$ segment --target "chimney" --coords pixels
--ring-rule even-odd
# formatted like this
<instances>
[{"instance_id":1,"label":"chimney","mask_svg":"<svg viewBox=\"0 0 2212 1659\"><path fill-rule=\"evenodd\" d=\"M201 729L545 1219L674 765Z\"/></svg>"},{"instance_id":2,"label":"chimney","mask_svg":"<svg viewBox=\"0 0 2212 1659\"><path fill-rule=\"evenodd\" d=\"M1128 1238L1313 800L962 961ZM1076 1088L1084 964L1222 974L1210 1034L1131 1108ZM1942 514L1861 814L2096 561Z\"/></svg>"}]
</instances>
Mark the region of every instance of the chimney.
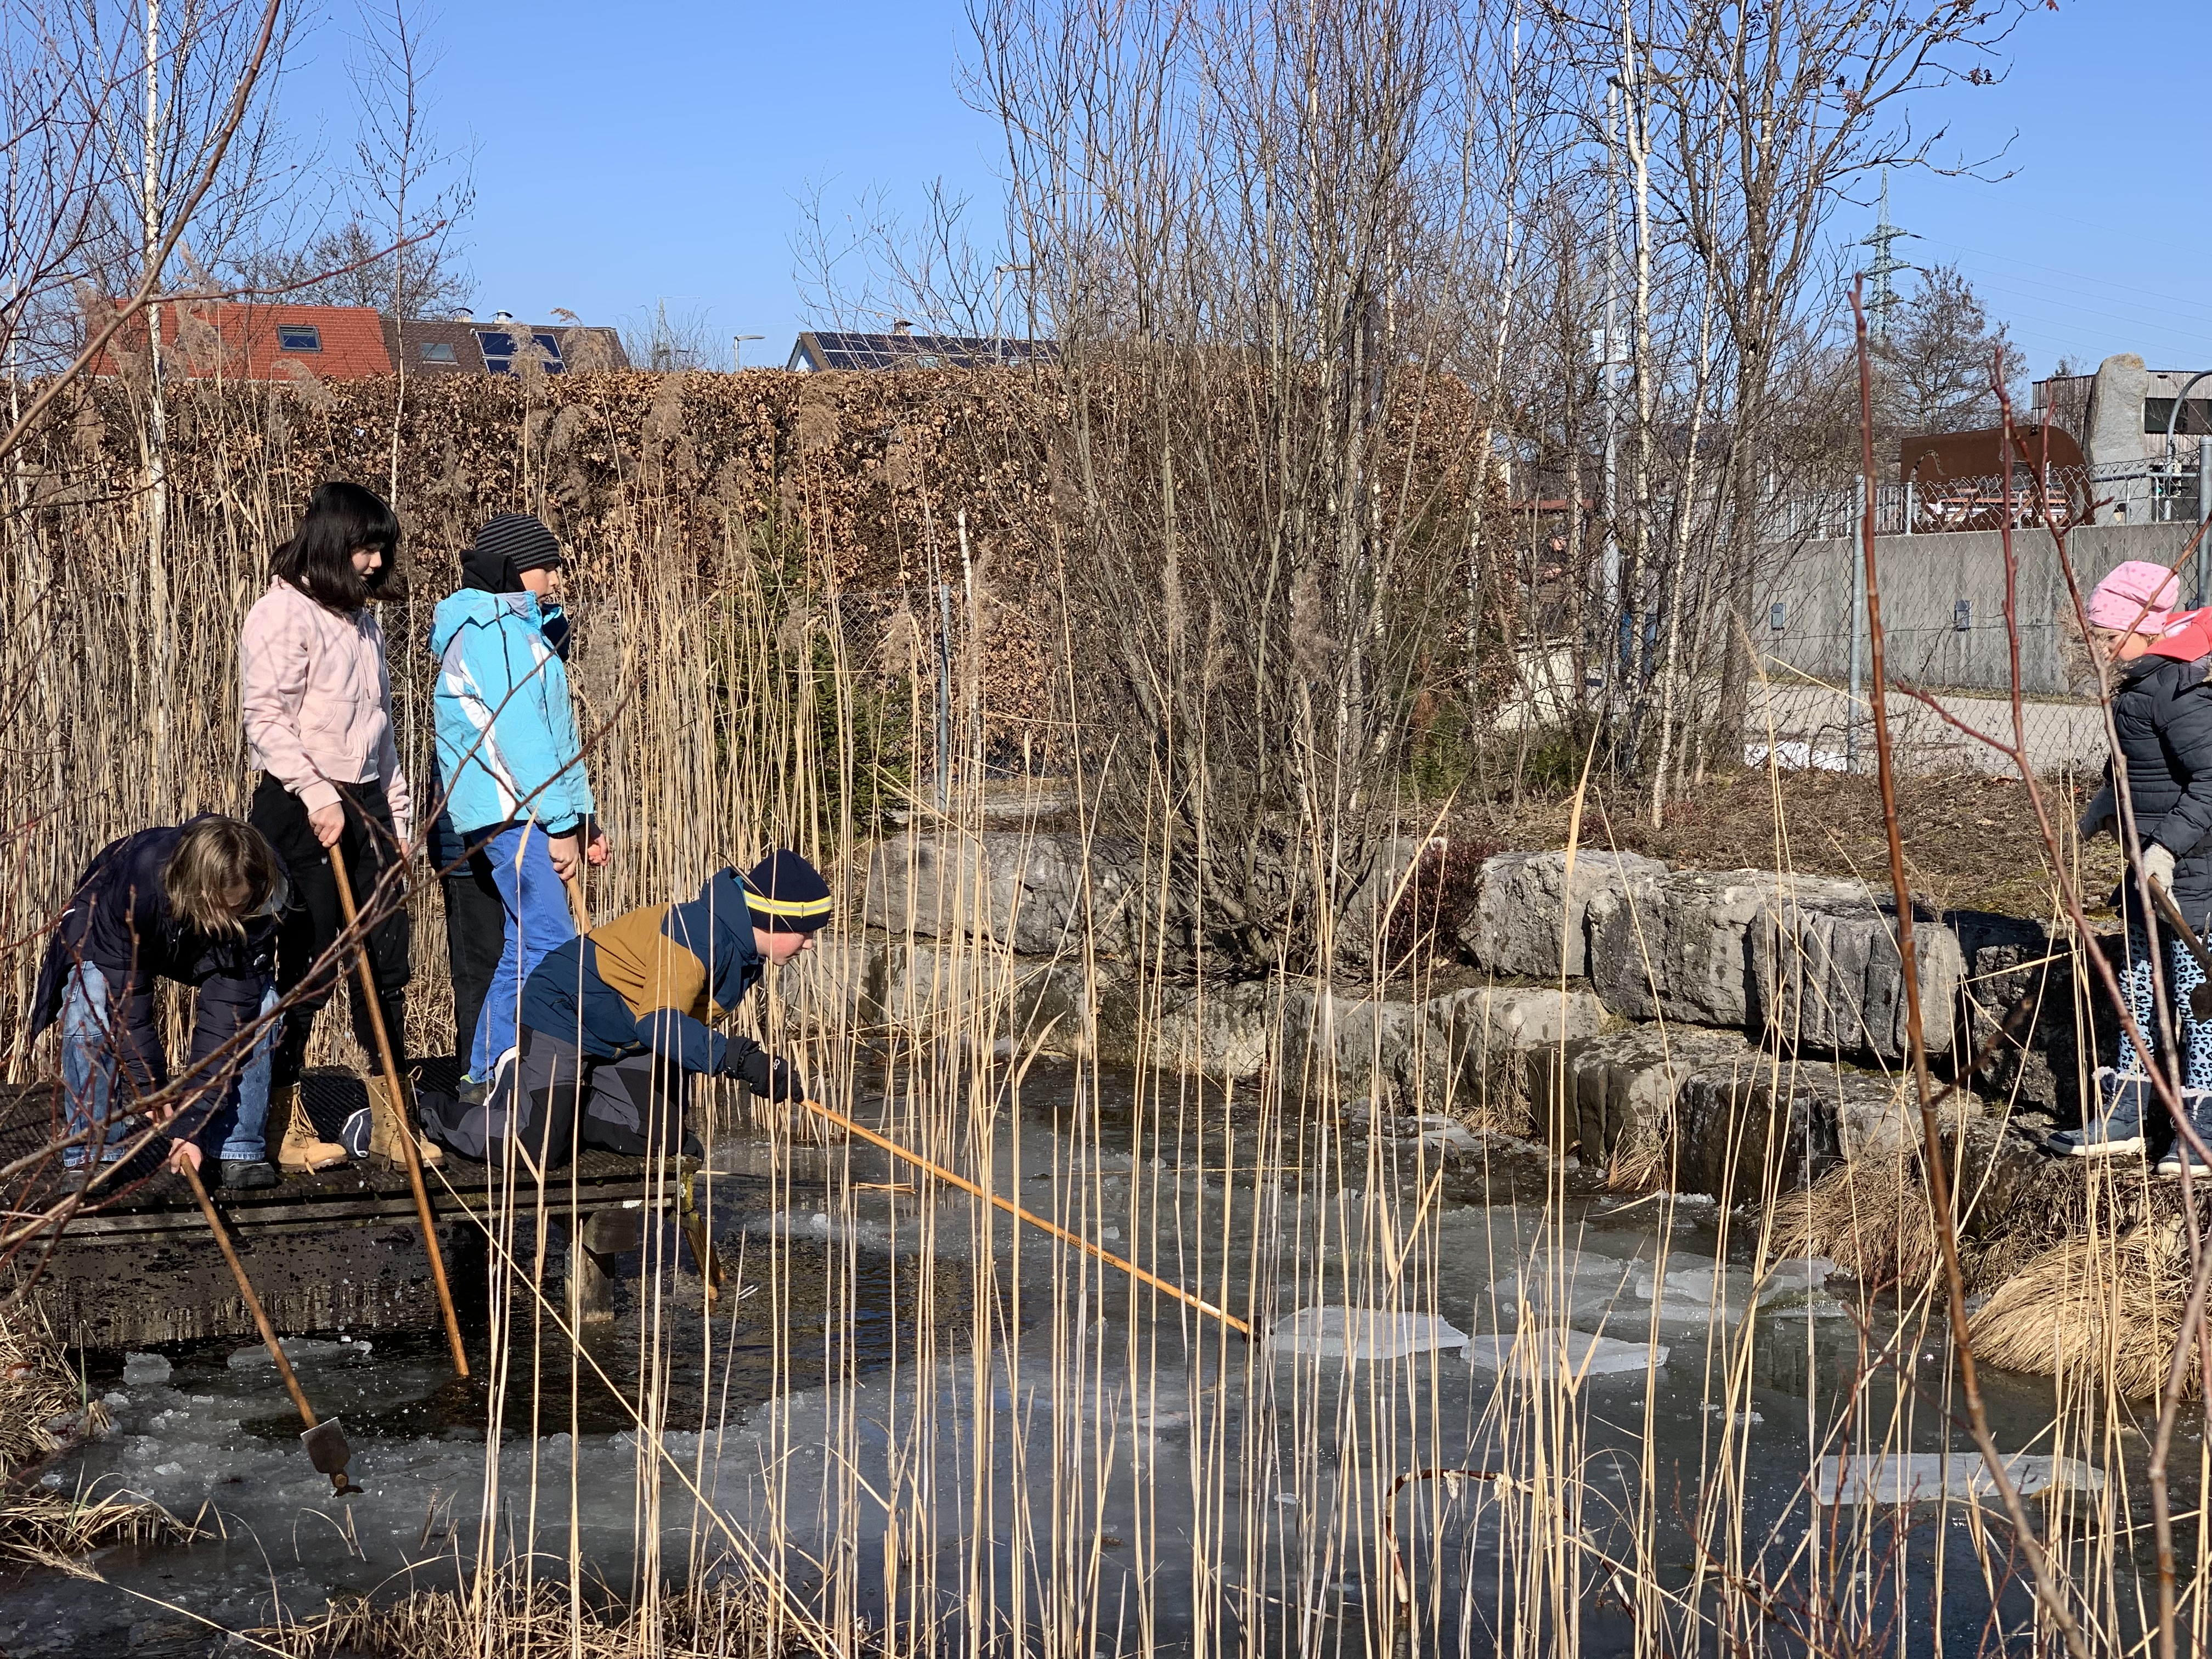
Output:
<instances>
[{"instance_id":1,"label":"chimney","mask_svg":"<svg viewBox=\"0 0 2212 1659\"><path fill-rule=\"evenodd\" d=\"M459 306L453 308L453 320L465 322L471 322L474 319L472 309L465 306Z\"/></svg>"},{"instance_id":2,"label":"chimney","mask_svg":"<svg viewBox=\"0 0 2212 1659\"><path fill-rule=\"evenodd\" d=\"M893 322L892 331L894 336L904 337L910 335L913 325L909 320L899 319Z\"/></svg>"},{"instance_id":3,"label":"chimney","mask_svg":"<svg viewBox=\"0 0 2212 1659\"><path fill-rule=\"evenodd\" d=\"M510 324L514 320L511 313L502 309L495 313L493 321L497 324L504 325Z\"/></svg>"}]
</instances>

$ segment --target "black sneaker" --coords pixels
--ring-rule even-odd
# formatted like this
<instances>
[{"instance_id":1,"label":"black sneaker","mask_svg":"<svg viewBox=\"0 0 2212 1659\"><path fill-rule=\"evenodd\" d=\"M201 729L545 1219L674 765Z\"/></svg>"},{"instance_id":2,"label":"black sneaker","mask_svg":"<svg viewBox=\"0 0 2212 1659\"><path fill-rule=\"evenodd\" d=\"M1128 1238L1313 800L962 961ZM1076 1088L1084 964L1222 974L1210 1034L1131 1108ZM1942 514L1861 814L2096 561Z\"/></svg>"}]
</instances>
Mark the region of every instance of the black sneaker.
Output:
<instances>
[{"instance_id":1,"label":"black sneaker","mask_svg":"<svg viewBox=\"0 0 2212 1659\"><path fill-rule=\"evenodd\" d=\"M2147 1100L2151 1095L2150 1081L2138 1073L2118 1073L2112 1067L2100 1067L2093 1079L2100 1110L2078 1130L2060 1132L2045 1138L2045 1149L2054 1156L2100 1159L2142 1152L2144 1143L2143 1123Z\"/></svg>"},{"instance_id":2,"label":"black sneaker","mask_svg":"<svg viewBox=\"0 0 2212 1659\"><path fill-rule=\"evenodd\" d=\"M223 1188L244 1190L270 1188L279 1184L280 1176L276 1168L264 1159L223 1159L219 1162L220 1183Z\"/></svg>"}]
</instances>

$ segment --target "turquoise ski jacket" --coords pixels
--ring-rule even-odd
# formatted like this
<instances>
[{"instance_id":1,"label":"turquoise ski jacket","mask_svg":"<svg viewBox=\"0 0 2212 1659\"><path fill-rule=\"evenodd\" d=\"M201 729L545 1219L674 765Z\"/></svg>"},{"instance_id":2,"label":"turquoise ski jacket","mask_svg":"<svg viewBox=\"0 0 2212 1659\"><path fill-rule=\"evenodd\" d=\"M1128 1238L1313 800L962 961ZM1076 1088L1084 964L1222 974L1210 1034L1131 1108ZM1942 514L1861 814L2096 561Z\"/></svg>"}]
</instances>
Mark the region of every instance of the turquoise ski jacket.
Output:
<instances>
[{"instance_id":1,"label":"turquoise ski jacket","mask_svg":"<svg viewBox=\"0 0 2212 1659\"><path fill-rule=\"evenodd\" d=\"M503 594L465 588L440 603L434 613L430 645L439 664L434 696L439 777L446 783L447 811L455 831L468 838L495 826L532 818L550 835L567 834L592 815L593 807L576 730L566 667L546 629L561 613L526 591Z\"/></svg>"}]
</instances>

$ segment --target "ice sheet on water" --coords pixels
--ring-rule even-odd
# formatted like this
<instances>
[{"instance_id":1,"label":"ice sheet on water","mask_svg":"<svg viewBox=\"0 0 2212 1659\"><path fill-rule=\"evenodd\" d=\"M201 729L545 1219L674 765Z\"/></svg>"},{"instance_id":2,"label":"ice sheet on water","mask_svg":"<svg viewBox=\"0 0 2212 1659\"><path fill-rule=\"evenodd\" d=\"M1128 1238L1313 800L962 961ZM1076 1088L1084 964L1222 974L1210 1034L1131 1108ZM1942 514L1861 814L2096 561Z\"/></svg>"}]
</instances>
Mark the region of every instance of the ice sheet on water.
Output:
<instances>
[{"instance_id":1,"label":"ice sheet on water","mask_svg":"<svg viewBox=\"0 0 2212 1659\"><path fill-rule=\"evenodd\" d=\"M331 1362L348 1362L368 1359L371 1352L371 1344L349 1338L331 1340L298 1337L283 1337L280 1342L288 1360L295 1367ZM265 1366L273 1368L274 1361L265 1346L258 1345L232 1352L226 1362L228 1368L234 1370Z\"/></svg>"},{"instance_id":2,"label":"ice sheet on water","mask_svg":"<svg viewBox=\"0 0 2212 1659\"><path fill-rule=\"evenodd\" d=\"M1823 1505L1845 1502L1882 1508L1942 1501L1997 1502L1996 1486L1980 1455L1971 1449L1948 1453L1878 1453L1858 1456L1821 1458L1816 1479L1816 1498ZM2077 1459L2022 1453L2005 1458L2007 1476L2024 1498L2057 1491L2100 1493L2105 1486L2105 1472Z\"/></svg>"},{"instance_id":3,"label":"ice sheet on water","mask_svg":"<svg viewBox=\"0 0 2212 1659\"><path fill-rule=\"evenodd\" d=\"M126 1353L123 1371L123 1380L127 1386L140 1387L167 1382L173 1371L169 1361L159 1354L141 1352Z\"/></svg>"},{"instance_id":4,"label":"ice sheet on water","mask_svg":"<svg viewBox=\"0 0 2212 1659\"><path fill-rule=\"evenodd\" d=\"M1278 1322L1268 1334L1269 1346L1276 1352L1369 1362L1395 1359L1466 1345L1468 1336L1438 1317L1358 1307L1317 1306L1304 1309Z\"/></svg>"},{"instance_id":5,"label":"ice sheet on water","mask_svg":"<svg viewBox=\"0 0 2212 1659\"><path fill-rule=\"evenodd\" d=\"M1462 1353L1476 1370L1501 1373L1510 1369L1522 1374L1555 1374L1564 1364L1565 1375L1590 1377L1645 1372L1648 1369L1664 1366L1670 1352L1666 1345L1620 1340L1564 1327L1527 1327L1516 1333L1482 1334L1470 1339Z\"/></svg>"}]
</instances>

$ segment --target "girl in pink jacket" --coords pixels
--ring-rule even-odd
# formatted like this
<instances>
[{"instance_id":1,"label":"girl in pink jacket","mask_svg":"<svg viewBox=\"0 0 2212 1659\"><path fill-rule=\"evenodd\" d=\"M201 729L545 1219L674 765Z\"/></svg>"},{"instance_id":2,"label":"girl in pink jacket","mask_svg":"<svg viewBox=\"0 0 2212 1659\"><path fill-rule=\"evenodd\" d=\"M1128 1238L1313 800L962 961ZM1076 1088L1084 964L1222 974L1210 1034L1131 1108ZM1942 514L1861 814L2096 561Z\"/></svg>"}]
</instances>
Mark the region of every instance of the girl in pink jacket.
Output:
<instances>
[{"instance_id":1,"label":"girl in pink jacket","mask_svg":"<svg viewBox=\"0 0 2212 1659\"><path fill-rule=\"evenodd\" d=\"M271 1073L270 1127L280 1128L279 1168L301 1173L344 1162L348 1147L319 1139L299 1103L301 1068L315 1017L351 966L351 957L323 961L343 925L331 859L344 859L356 903L366 908L388 872L407 861L413 807L393 729L383 634L370 608L390 579L400 530L396 516L380 497L357 484L336 481L317 489L295 535L274 555L270 587L247 615L241 639L244 728L253 764L260 770L248 817L287 863L292 901L282 917L276 947L276 988L288 1009ZM356 988L350 1000L356 1032L371 1066L368 1156L396 1163L404 1157L398 1135L413 1132L404 1079L385 1078L368 1009ZM366 944L386 1030L404 1073L404 993L410 976L410 923L404 909L396 908L370 932ZM419 1142L426 1163L439 1160L436 1147Z\"/></svg>"}]
</instances>

